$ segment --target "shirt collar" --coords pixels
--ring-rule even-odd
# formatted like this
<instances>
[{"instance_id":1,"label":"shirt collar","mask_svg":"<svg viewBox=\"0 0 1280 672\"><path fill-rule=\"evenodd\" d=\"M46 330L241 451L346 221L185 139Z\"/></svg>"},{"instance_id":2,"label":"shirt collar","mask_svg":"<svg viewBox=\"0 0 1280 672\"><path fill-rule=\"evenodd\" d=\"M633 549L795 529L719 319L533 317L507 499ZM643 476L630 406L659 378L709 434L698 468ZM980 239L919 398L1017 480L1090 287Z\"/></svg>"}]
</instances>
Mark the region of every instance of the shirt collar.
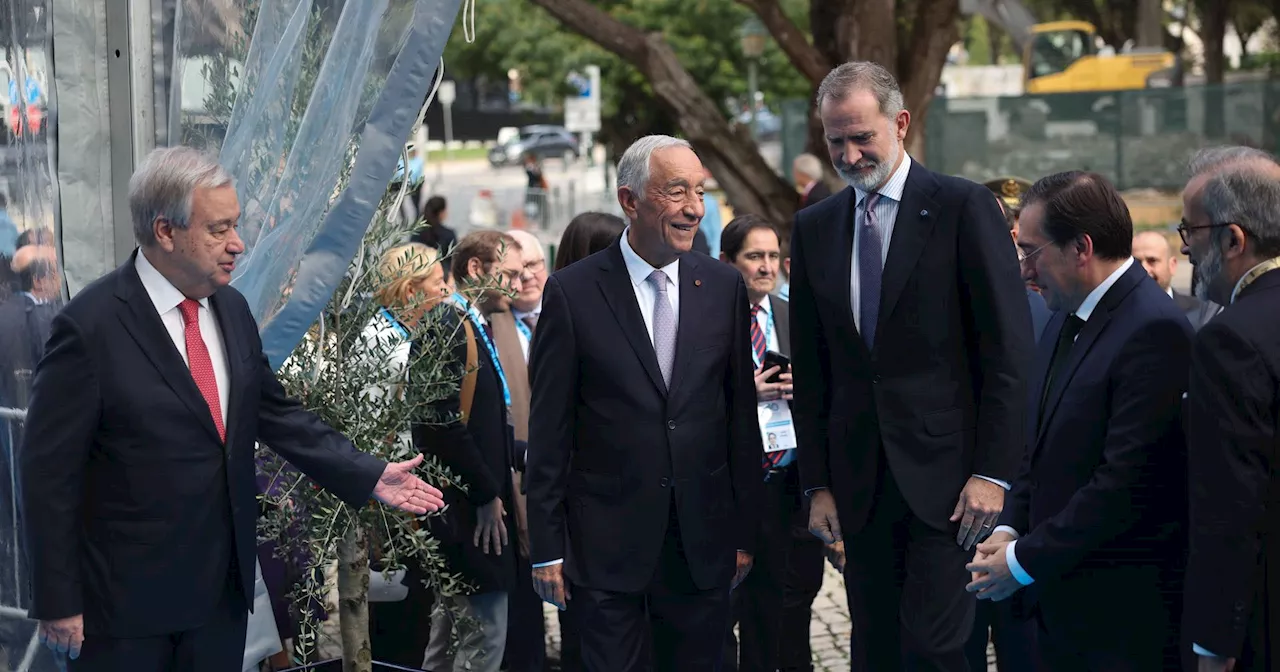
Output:
<instances>
[{"instance_id":1,"label":"shirt collar","mask_svg":"<svg viewBox=\"0 0 1280 672\"><path fill-rule=\"evenodd\" d=\"M540 299L538 303L533 310L527 312L518 310L512 307L512 314L517 319L522 319L528 316L539 316L542 309L542 303Z\"/></svg>"},{"instance_id":2,"label":"shirt collar","mask_svg":"<svg viewBox=\"0 0 1280 672\"><path fill-rule=\"evenodd\" d=\"M1134 259L1130 257L1091 292L1086 297L1074 314L1082 320L1087 322L1091 314L1106 293L1115 283L1134 263Z\"/></svg>"},{"instance_id":3,"label":"shirt collar","mask_svg":"<svg viewBox=\"0 0 1280 672\"><path fill-rule=\"evenodd\" d=\"M665 273L670 283L679 287L679 258L659 269L652 266L638 255L630 245L628 239L629 225L621 235L621 249L624 262L632 284L637 287L646 281L654 270L660 270Z\"/></svg>"},{"instance_id":4,"label":"shirt collar","mask_svg":"<svg viewBox=\"0 0 1280 672\"><path fill-rule=\"evenodd\" d=\"M1169 288L1165 290L1168 295L1172 298L1174 298L1174 293L1172 289L1172 287Z\"/></svg>"},{"instance_id":5,"label":"shirt collar","mask_svg":"<svg viewBox=\"0 0 1280 672\"><path fill-rule=\"evenodd\" d=\"M902 161L889 178L877 191L883 198L887 198L896 203L901 203L906 181L912 161L909 155L904 152ZM856 205L860 206L869 193L861 189L854 187L856 198Z\"/></svg>"},{"instance_id":6,"label":"shirt collar","mask_svg":"<svg viewBox=\"0 0 1280 672\"><path fill-rule=\"evenodd\" d=\"M772 311L770 297L767 293L757 305L761 306L759 311L771 317Z\"/></svg>"},{"instance_id":7,"label":"shirt collar","mask_svg":"<svg viewBox=\"0 0 1280 672\"><path fill-rule=\"evenodd\" d=\"M162 315L175 308L187 298L166 278L153 266L141 249L137 249L135 267L141 281L158 314ZM199 299L200 305L206 309L210 308L208 298Z\"/></svg>"}]
</instances>

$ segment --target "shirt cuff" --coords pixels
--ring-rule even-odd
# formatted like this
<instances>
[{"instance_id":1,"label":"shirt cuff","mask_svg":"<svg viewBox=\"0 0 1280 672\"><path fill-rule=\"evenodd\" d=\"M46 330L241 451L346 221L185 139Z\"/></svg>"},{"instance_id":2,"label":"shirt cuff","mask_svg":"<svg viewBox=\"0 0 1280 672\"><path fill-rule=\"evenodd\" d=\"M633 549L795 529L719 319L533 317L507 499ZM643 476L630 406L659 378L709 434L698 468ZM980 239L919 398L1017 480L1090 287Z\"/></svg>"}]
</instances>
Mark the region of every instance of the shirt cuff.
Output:
<instances>
[{"instance_id":1,"label":"shirt cuff","mask_svg":"<svg viewBox=\"0 0 1280 672\"><path fill-rule=\"evenodd\" d=\"M999 525L992 531L992 535L1002 531L1012 535L1015 540L1020 536L1016 530L1010 526L1006 525Z\"/></svg>"},{"instance_id":2,"label":"shirt cuff","mask_svg":"<svg viewBox=\"0 0 1280 672\"><path fill-rule=\"evenodd\" d=\"M556 565L562 564L564 559L557 559L549 562L539 563L531 565L532 568L538 568Z\"/></svg>"},{"instance_id":3,"label":"shirt cuff","mask_svg":"<svg viewBox=\"0 0 1280 672\"><path fill-rule=\"evenodd\" d=\"M1023 586L1027 586L1033 584L1034 580L1023 568L1017 561L1015 551L1016 539L1006 546L1006 561L1014 578Z\"/></svg>"},{"instance_id":4,"label":"shirt cuff","mask_svg":"<svg viewBox=\"0 0 1280 672\"><path fill-rule=\"evenodd\" d=\"M1197 655L1218 658L1222 657L1205 649L1199 645L1193 643L1193 652Z\"/></svg>"},{"instance_id":5,"label":"shirt cuff","mask_svg":"<svg viewBox=\"0 0 1280 672\"><path fill-rule=\"evenodd\" d=\"M985 480L998 485L1004 489L1004 490L1008 491L1012 488L1009 483L1004 481L989 477L978 474L974 474L975 477Z\"/></svg>"},{"instance_id":6,"label":"shirt cuff","mask_svg":"<svg viewBox=\"0 0 1280 672\"><path fill-rule=\"evenodd\" d=\"M828 489L824 485L819 487L811 488L803 492L806 497L811 497L813 493L819 491Z\"/></svg>"}]
</instances>

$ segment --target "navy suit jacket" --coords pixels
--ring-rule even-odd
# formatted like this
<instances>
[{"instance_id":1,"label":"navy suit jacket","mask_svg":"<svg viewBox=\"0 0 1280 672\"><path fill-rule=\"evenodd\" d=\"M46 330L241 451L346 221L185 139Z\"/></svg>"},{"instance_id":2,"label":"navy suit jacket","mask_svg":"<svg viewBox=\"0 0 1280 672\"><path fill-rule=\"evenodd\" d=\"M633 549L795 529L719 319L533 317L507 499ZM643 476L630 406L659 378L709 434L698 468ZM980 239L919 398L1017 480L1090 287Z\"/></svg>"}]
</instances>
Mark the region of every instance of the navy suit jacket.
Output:
<instances>
[{"instance_id":1,"label":"navy suit jacket","mask_svg":"<svg viewBox=\"0 0 1280 672\"><path fill-rule=\"evenodd\" d=\"M727 588L735 569L736 549L755 552L757 521L753 509L763 491L761 438L758 425L749 333L749 305L742 275L733 267L696 252L682 254L679 264L680 300L676 350L670 390L664 381L624 260L619 242L554 274L545 285L542 310L531 353L532 398L526 483L532 564L566 559L566 576L577 586L615 592L641 592L652 583L664 542L673 493L688 570L699 589Z\"/></svg>"},{"instance_id":2,"label":"navy suit jacket","mask_svg":"<svg viewBox=\"0 0 1280 672\"><path fill-rule=\"evenodd\" d=\"M140 280L132 256L125 264L86 287L54 319L45 354L37 367L20 461L33 596L30 617L47 621L83 614L86 635L120 638L148 637L191 629L204 624L232 584L253 604L257 515L254 448L258 439L353 507L366 503L386 464L362 452L285 394L263 354L257 326L243 295L227 286L209 298L225 345L230 381L225 442L220 439L208 406Z\"/></svg>"},{"instance_id":3,"label":"navy suit jacket","mask_svg":"<svg viewBox=\"0 0 1280 672\"><path fill-rule=\"evenodd\" d=\"M1106 292L1078 335L1065 366L1046 393L1043 386L1066 315L1055 312L1040 341L1030 387L1027 451L999 521L1020 533L1015 552L1018 562L1036 582L1031 588L1047 596L1055 582L1088 571L1095 577L1101 572L1136 565L1156 565L1181 555L1186 506L1185 442L1180 422L1180 399L1186 389L1192 331L1184 315L1137 263L1132 266ZM1041 395L1045 394L1044 417L1040 418Z\"/></svg>"}]
</instances>

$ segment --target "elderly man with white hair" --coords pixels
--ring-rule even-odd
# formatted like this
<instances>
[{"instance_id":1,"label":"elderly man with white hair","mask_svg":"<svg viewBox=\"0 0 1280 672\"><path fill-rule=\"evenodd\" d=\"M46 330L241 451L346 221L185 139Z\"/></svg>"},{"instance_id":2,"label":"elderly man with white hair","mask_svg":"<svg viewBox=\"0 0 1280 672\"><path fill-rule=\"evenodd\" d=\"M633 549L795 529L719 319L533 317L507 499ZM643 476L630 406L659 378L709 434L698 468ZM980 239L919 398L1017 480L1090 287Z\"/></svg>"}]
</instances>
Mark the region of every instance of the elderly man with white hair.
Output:
<instances>
[{"instance_id":1,"label":"elderly man with white hair","mask_svg":"<svg viewBox=\"0 0 1280 672\"><path fill-rule=\"evenodd\" d=\"M524 230L515 229L508 232L521 245L523 262L522 291L512 302L512 312L520 338L521 346L526 362L529 356L529 351L541 312L543 290L549 275L543 243L534 235Z\"/></svg>"},{"instance_id":2,"label":"elderly man with white hair","mask_svg":"<svg viewBox=\"0 0 1280 672\"><path fill-rule=\"evenodd\" d=\"M563 609L570 600L580 631L584 667L594 672L622 672L650 669L672 672L718 670L731 591L750 570L757 541L756 507L763 493L762 442L757 417L747 294L742 276L734 267L690 252L703 212L705 169L687 142L663 135L638 139L618 163L618 198L630 226L612 247L555 273L546 283L531 366L532 394L527 479L533 584L543 599Z\"/></svg>"},{"instance_id":3,"label":"elderly man with white hair","mask_svg":"<svg viewBox=\"0 0 1280 672\"><path fill-rule=\"evenodd\" d=\"M808 153L802 153L793 160L792 173L794 183L800 195L799 205L801 209L817 203L832 195L830 188L824 183L822 161L817 157Z\"/></svg>"}]
</instances>

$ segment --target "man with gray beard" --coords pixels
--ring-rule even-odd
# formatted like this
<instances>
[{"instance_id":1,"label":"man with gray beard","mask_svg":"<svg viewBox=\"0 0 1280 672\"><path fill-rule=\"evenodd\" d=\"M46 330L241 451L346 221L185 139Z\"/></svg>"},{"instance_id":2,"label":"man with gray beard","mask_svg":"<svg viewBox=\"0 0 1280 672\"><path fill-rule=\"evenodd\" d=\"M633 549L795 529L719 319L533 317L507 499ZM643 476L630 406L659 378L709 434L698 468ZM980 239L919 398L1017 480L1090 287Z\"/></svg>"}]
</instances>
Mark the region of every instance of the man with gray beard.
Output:
<instances>
[{"instance_id":1,"label":"man with gray beard","mask_svg":"<svg viewBox=\"0 0 1280 672\"><path fill-rule=\"evenodd\" d=\"M1192 160L1192 177L1184 192L1184 218L1179 227L1184 249L1195 268L1199 298L1220 303L1225 309L1197 333L1193 348L1187 400L1188 459L1190 490L1190 551L1185 583L1183 636L1186 647L1195 652L1200 672L1274 670L1280 661L1280 521L1280 339L1280 165L1267 153L1248 148L1230 147L1203 151Z\"/></svg>"},{"instance_id":2,"label":"man with gray beard","mask_svg":"<svg viewBox=\"0 0 1280 672\"><path fill-rule=\"evenodd\" d=\"M991 533L1023 454L1025 383L1033 339L1029 308L1006 221L988 190L978 184L929 171L908 157L903 144L911 120L895 78L878 64L857 61L835 68L820 85L817 101L833 165L850 187L798 213L793 226L791 290L794 392L801 488L811 499L810 530L829 544L848 537L845 579L853 626L852 669L969 671L964 647L973 626L975 601L965 590L965 565L976 542Z\"/></svg>"}]
</instances>

